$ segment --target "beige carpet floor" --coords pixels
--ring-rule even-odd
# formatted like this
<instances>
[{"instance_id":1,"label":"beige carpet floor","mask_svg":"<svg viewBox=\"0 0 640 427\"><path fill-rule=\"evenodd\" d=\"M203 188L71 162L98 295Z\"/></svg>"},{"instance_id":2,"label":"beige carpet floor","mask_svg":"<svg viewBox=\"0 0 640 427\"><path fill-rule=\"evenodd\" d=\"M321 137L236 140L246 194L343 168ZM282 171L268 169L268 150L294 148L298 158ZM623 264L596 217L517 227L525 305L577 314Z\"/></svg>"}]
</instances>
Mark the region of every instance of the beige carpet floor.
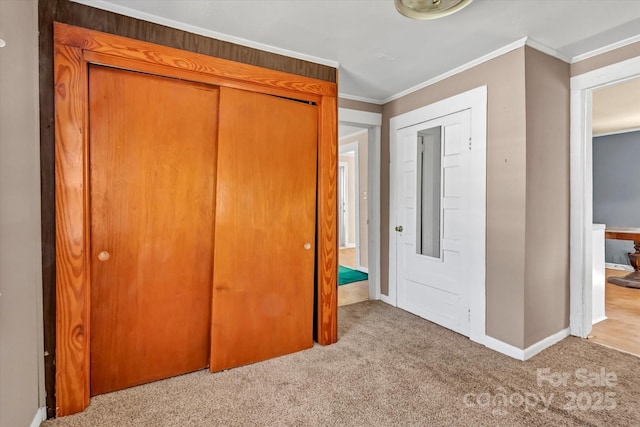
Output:
<instances>
[{"instance_id":1,"label":"beige carpet floor","mask_svg":"<svg viewBox=\"0 0 640 427\"><path fill-rule=\"evenodd\" d=\"M201 371L93 398L88 409L83 413L45 422L45 427L78 426L518 426L640 426L640 359L584 340L570 337L525 362L520 362L492 351L448 330L378 301L367 301L339 308L339 341L336 345L314 348L291 355L215 374Z\"/></svg>"}]
</instances>

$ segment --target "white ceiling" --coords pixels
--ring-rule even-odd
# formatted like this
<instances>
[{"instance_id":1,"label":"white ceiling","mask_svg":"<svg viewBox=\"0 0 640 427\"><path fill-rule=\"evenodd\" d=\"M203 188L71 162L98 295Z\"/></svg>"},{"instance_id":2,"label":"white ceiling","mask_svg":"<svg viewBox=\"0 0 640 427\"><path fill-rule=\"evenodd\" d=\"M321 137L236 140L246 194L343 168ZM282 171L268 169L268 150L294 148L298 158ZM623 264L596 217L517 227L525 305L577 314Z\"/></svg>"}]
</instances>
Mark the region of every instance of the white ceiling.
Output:
<instances>
[{"instance_id":1,"label":"white ceiling","mask_svg":"<svg viewBox=\"0 0 640 427\"><path fill-rule=\"evenodd\" d=\"M392 0L91 0L75 0L81 3L205 35L334 66L339 65L339 90L342 96L382 103L409 89L527 37L538 47L569 62L626 39L638 37L640 33L640 0L476 0L461 12L438 20L415 22L396 13Z\"/></svg>"}]
</instances>

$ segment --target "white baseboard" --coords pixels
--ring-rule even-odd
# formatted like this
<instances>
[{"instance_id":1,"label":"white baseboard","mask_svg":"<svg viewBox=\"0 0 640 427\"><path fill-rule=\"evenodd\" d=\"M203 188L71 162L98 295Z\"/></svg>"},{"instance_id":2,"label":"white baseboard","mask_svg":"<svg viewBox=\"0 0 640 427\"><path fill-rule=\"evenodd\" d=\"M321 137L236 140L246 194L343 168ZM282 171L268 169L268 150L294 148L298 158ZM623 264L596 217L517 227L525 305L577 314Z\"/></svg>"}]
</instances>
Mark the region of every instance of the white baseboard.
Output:
<instances>
[{"instance_id":1,"label":"white baseboard","mask_svg":"<svg viewBox=\"0 0 640 427\"><path fill-rule=\"evenodd\" d=\"M532 345L525 349L521 349L501 341L489 336L486 336L484 344L489 348L518 360L527 360L547 348L555 344L570 335L570 329L566 328Z\"/></svg>"},{"instance_id":2,"label":"white baseboard","mask_svg":"<svg viewBox=\"0 0 640 427\"><path fill-rule=\"evenodd\" d=\"M524 350L516 347L494 338L489 336L485 336L484 345L489 348L493 350L511 357L518 360L524 360Z\"/></svg>"},{"instance_id":3,"label":"white baseboard","mask_svg":"<svg viewBox=\"0 0 640 427\"><path fill-rule=\"evenodd\" d=\"M607 316L602 316L602 317L595 319L592 324L595 325L595 324L603 321L607 319Z\"/></svg>"},{"instance_id":4,"label":"white baseboard","mask_svg":"<svg viewBox=\"0 0 640 427\"><path fill-rule=\"evenodd\" d=\"M396 307L395 301L394 303L389 296L385 295L380 293L380 300L392 306Z\"/></svg>"},{"instance_id":5,"label":"white baseboard","mask_svg":"<svg viewBox=\"0 0 640 427\"><path fill-rule=\"evenodd\" d=\"M368 275L368 268L360 266L359 266L355 269L361 272L367 273Z\"/></svg>"},{"instance_id":6,"label":"white baseboard","mask_svg":"<svg viewBox=\"0 0 640 427\"><path fill-rule=\"evenodd\" d=\"M629 265L620 264L614 263L607 263L609 262L605 263L605 268L607 269L611 269L625 271L632 272L635 270Z\"/></svg>"},{"instance_id":7,"label":"white baseboard","mask_svg":"<svg viewBox=\"0 0 640 427\"><path fill-rule=\"evenodd\" d=\"M485 334L484 341L480 343L493 350L518 360L525 361L547 348L550 347L570 335L570 328L566 328L558 332L541 340L525 349L521 349L492 337ZM380 300L395 307L396 305L387 295L380 294Z\"/></svg>"},{"instance_id":8,"label":"white baseboard","mask_svg":"<svg viewBox=\"0 0 640 427\"><path fill-rule=\"evenodd\" d=\"M553 345L562 340L570 335L570 328L566 328L536 343L524 350L524 361L532 357L547 348Z\"/></svg>"},{"instance_id":9,"label":"white baseboard","mask_svg":"<svg viewBox=\"0 0 640 427\"><path fill-rule=\"evenodd\" d=\"M44 420L45 422L47 416L46 407L40 407L36 412L36 413L30 425L30 427L39 427Z\"/></svg>"}]
</instances>

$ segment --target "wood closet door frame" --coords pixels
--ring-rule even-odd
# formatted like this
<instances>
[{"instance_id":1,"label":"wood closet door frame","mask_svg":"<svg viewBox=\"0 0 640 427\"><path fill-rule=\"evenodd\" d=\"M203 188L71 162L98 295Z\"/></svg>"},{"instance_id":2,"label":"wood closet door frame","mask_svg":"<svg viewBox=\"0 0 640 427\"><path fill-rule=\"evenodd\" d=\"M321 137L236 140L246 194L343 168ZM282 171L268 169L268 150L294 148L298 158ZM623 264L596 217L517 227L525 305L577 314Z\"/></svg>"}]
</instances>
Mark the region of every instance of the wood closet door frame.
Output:
<instances>
[{"instance_id":1,"label":"wood closet door frame","mask_svg":"<svg viewBox=\"0 0 640 427\"><path fill-rule=\"evenodd\" d=\"M56 416L62 416L82 411L89 405L90 357L90 245L88 138L88 67L90 63L214 85L229 87L313 102L318 105L318 166L317 185L316 296L315 340L322 345L334 344L337 340L337 91L337 84L171 48L55 22L54 27L55 154L56 260Z\"/></svg>"}]
</instances>

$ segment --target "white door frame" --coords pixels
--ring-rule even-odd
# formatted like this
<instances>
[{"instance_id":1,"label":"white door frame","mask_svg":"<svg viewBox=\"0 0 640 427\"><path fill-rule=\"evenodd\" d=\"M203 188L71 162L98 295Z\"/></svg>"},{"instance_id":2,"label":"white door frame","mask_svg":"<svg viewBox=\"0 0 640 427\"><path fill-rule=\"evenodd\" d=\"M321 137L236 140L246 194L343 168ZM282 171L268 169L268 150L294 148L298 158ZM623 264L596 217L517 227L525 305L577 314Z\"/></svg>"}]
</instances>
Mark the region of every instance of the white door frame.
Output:
<instances>
[{"instance_id":1,"label":"white door frame","mask_svg":"<svg viewBox=\"0 0 640 427\"><path fill-rule=\"evenodd\" d=\"M397 307L397 274L396 255L397 235L394 229L397 222L397 204L394 195L398 193L397 170L396 164L397 156L397 133L399 129L425 122L467 109L471 109L471 143L473 148L470 155L470 174L480 179L473 179L469 190L471 211L468 217L471 222L470 233L468 240L469 255L465 256L467 269L465 276L469 284L470 318L469 339L484 344L486 336L486 190L487 86L482 86L392 118L390 122L390 211L389 238L389 296L380 295L382 300Z\"/></svg>"},{"instance_id":2,"label":"white door frame","mask_svg":"<svg viewBox=\"0 0 640 427\"><path fill-rule=\"evenodd\" d=\"M627 80L640 77L640 56L579 75L571 78L571 102L570 177L571 200L570 215L570 330L572 335L585 338L590 334L592 326L592 238L593 204L592 125L591 119L593 90Z\"/></svg>"},{"instance_id":3,"label":"white door frame","mask_svg":"<svg viewBox=\"0 0 640 427\"><path fill-rule=\"evenodd\" d=\"M364 128L368 129L368 207L368 250L369 299L380 299L380 238L381 234L380 221L380 178L381 134L382 114L343 108L339 108L338 117L340 124Z\"/></svg>"},{"instance_id":4,"label":"white door frame","mask_svg":"<svg viewBox=\"0 0 640 427\"><path fill-rule=\"evenodd\" d=\"M339 151L340 155L344 155L353 152L355 169L354 172L354 194L355 226L355 233L356 265L356 269L359 270L362 268L360 264L360 199L361 195L360 188L360 182L359 147L357 141L355 141L347 144L339 145ZM367 131L364 128L362 132Z\"/></svg>"},{"instance_id":5,"label":"white door frame","mask_svg":"<svg viewBox=\"0 0 640 427\"><path fill-rule=\"evenodd\" d=\"M338 192L339 198L338 202L343 206L339 206L340 214L338 217L339 233L339 246L342 248L348 248L349 221L348 217L349 213L348 206L348 191L349 179L348 180L349 171L348 162L339 161L338 168L338 183L339 187ZM342 242L342 237L344 237L344 242Z\"/></svg>"}]
</instances>

